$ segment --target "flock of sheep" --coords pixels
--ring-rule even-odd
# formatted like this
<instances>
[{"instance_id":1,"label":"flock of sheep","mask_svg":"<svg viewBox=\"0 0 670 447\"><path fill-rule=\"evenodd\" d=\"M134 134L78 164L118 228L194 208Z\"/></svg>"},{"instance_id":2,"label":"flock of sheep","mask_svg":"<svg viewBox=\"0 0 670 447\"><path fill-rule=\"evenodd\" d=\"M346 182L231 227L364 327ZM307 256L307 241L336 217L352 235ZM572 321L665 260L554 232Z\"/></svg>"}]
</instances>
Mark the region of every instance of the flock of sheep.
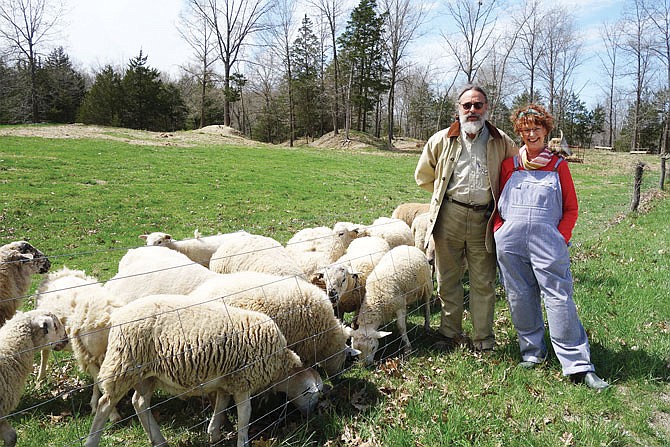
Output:
<instances>
[{"instance_id":1,"label":"flock of sheep","mask_svg":"<svg viewBox=\"0 0 670 447\"><path fill-rule=\"evenodd\" d=\"M249 446L250 397L267 392L280 392L304 415L314 410L323 387L322 374L329 379L343 373L347 357L356 357L367 365L373 363L380 339L390 334L379 329L395 319L405 350L411 349L405 322L409 304L424 302L426 330L430 319L429 301L433 293L432 244L425 241L427 204L401 204L390 218L382 217L367 226L338 221L333 227L306 228L296 233L284 246L275 239L242 231L205 237L196 232L194 239L176 240L164 232L141 235L147 245L128 250L120 260L117 274L104 283L80 270L62 269L49 273L49 259L25 240L0 246L0 437L8 447L16 445L17 435L7 419L19 402L32 367L36 349L42 352L38 380L45 379L50 350L70 349L80 368L93 378L91 410L95 414L85 446L98 446L106 423L121 420L115 405L133 388L132 404L153 446L168 445L149 407L155 388L180 397L207 395L214 409L207 431L212 444L219 441L228 403L232 396L237 409L237 447ZM33 311L18 311L31 286L31 276L46 273L38 288ZM349 325L343 321L347 312L354 313Z\"/></svg>"}]
</instances>

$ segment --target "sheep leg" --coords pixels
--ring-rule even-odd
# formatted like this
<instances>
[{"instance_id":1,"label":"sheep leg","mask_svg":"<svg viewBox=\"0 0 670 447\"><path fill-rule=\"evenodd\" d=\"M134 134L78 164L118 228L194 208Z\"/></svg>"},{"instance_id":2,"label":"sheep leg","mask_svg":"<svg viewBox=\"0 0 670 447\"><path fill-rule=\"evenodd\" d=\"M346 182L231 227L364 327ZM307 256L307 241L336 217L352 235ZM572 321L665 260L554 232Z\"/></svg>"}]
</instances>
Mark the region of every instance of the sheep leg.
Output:
<instances>
[{"instance_id":1,"label":"sheep leg","mask_svg":"<svg viewBox=\"0 0 670 447\"><path fill-rule=\"evenodd\" d=\"M15 447L17 440L17 436L16 432L10 424L5 420L0 420L0 437L4 442L4 447Z\"/></svg>"},{"instance_id":2,"label":"sheep leg","mask_svg":"<svg viewBox=\"0 0 670 447\"><path fill-rule=\"evenodd\" d=\"M251 410L250 391L243 391L241 392L234 393L234 399L237 407L238 425L238 436L237 447L250 447L248 436L249 425L251 414Z\"/></svg>"},{"instance_id":3,"label":"sheep leg","mask_svg":"<svg viewBox=\"0 0 670 447\"><path fill-rule=\"evenodd\" d=\"M89 434L84 447L97 447L99 444L105 424L108 419L109 415L116 404L120 400L120 396L112 399L109 394L103 394L103 395L98 402L97 411L93 420Z\"/></svg>"},{"instance_id":4,"label":"sheep leg","mask_svg":"<svg viewBox=\"0 0 670 447\"><path fill-rule=\"evenodd\" d=\"M424 299L424 330L427 334L430 330L431 307L431 303L432 293L426 293Z\"/></svg>"},{"instance_id":5,"label":"sheep leg","mask_svg":"<svg viewBox=\"0 0 670 447\"><path fill-rule=\"evenodd\" d=\"M217 444L221 439L221 427L226 417L225 413L230 399L230 394L224 393L221 391L216 392L216 400L214 408L214 411L207 430L211 444Z\"/></svg>"},{"instance_id":6,"label":"sheep leg","mask_svg":"<svg viewBox=\"0 0 670 447\"><path fill-rule=\"evenodd\" d=\"M409 354L411 351L411 346L410 341L407 334L406 323L406 309L401 307L396 313L397 321L396 319L396 324L401 335L401 338L405 346L404 349L405 354Z\"/></svg>"},{"instance_id":7,"label":"sheep leg","mask_svg":"<svg viewBox=\"0 0 670 447\"><path fill-rule=\"evenodd\" d=\"M98 378L99 369L94 365L89 365L88 370L91 375L93 380L92 391L91 404L92 414L95 414L97 409L97 405L101 395L101 391L99 387ZM116 408L117 407L113 407L109 417L109 421L113 423L120 421L121 417Z\"/></svg>"},{"instance_id":8,"label":"sheep leg","mask_svg":"<svg viewBox=\"0 0 670 447\"><path fill-rule=\"evenodd\" d=\"M167 442L161 433L159 426L152 414L151 409L151 398L153 393L154 387L153 381L149 380L142 380L135 385L135 391L132 398L132 404L143 427L148 436L153 447L162 446L167 447Z\"/></svg>"},{"instance_id":9,"label":"sheep leg","mask_svg":"<svg viewBox=\"0 0 670 447\"><path fill-rule=\"evenodd\" d=\"M37 382L40 383L46 378L46 369L47 371L50 349L42 349L40 352L40 362L39 371L37 377Z\"/></svg>"}]
</instances>

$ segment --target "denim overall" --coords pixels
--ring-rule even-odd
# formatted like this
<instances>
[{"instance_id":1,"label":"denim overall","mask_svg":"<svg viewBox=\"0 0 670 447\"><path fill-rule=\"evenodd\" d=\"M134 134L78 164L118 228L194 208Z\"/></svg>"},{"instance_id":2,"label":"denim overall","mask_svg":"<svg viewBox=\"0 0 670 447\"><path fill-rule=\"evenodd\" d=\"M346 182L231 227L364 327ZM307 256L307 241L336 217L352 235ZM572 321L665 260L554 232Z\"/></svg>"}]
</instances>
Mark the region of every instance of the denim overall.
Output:
<instances>
[{"instance_id":1,"label":"denim overall","mask_svg":"<svg viewBox=\"0 0 670 447\"><path fill-rule=\"evenodd\" d=\"M572 298L573 288L568 247L557 227L562 217L562 193L557 167L563 159L559 158L552 171L520 170L518 156L514 160L515 170L503 189L499 202L499 212L505 223L495 232L497 258L510 309L512 320L517 331L521 354L523 361L542 363L548 354L544 336L544 324L541 299L543 298L548 322L550 339L555 353L561 364L564 375L595 370L590 360L590 350L587 336L578 316L575 304Z\"/></svg>"}]
</instances>

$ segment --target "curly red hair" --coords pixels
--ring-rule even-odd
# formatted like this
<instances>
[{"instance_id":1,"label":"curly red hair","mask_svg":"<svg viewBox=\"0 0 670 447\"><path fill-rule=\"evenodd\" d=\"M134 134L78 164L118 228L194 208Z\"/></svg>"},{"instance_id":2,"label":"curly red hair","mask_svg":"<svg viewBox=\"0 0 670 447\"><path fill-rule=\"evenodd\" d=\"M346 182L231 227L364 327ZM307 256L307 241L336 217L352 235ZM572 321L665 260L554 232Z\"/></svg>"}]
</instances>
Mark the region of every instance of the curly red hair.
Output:
<instances>
[{"instance_id":1,"label":"curly red hair","mask_svg":"<svg viewBox=\"0 0 670 447\"><path fill-rule=\"evenodd\" d=\"M515 132L520 135L521 129L536 126L541 126L546 130L547 134L550 134L554 127L554 120L552 116L542 105L536 104L530 104L516 109L509 118L513 124Z\"/></svg>"}]
</instances>

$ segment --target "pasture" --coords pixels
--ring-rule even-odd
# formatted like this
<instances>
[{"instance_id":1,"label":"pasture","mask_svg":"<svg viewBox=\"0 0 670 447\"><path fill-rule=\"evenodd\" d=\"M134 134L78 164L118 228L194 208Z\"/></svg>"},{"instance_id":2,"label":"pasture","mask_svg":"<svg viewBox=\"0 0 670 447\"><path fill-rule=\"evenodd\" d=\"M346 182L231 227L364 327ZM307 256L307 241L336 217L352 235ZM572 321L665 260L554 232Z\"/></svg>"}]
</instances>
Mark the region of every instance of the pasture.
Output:
<instances>
[{"instance_id":1,"label":"pasture","mask_svg":"<svg viewBox=\"0 0 670 447\"><path fill-rule=\"evenodd\" d=\"M558 363L552 356L545 366L531 371L517 369L518 345L501 288L496 310L497 351L486 358L462 349L447 355L433 349L423 334L421 309L414 309L407 324L414 350L410 356L400 357L397 331L382 345L376 365L367 369L355 364L331 383L314 416L306 420L274 402L255 408L251 432L253 446L662 446L670 444L670 203L667 193L658 192L659 163L658 156L586 150L584 163L570 163L580 204L580 215L573 237L572 255L576 302L591 344L592 360L601 376L614 386L599 394L562 378ZM105 280L115 275L119 259L127 249L143 245L138 235L165 230L178 239L192 238L195 228L205 235L242 229L286 242L298 229L344 221L368 224L378 216L388 216L398 203L429 200L429 195L415 185L413 175L419 152L219 144L215 140L189 145L130 144L119 140L88 138L74 139L0 136L0 243L26 239L50 257L53 271L65 265ZM48 381L39 387L31 377L11 424L17 429L20 446L81 446L91 425L89 378L79 372L69 353L52 354ZM155 416L171 446L207 446L206 425L212 409L204 399L178 400L160 394L153 400ZM105 431L101 445L145 446L148 441L127 397L119 407L127 419ZM643 186L643 203L639 213L628 213L632 190L632 166L639 159L647 163ZM439 312L433 307L433 328L438 326ZM31 297L27 297L23 308L31 308ZM225 445L235 445L233 433Z\"/></svg>"}]
</instances>

